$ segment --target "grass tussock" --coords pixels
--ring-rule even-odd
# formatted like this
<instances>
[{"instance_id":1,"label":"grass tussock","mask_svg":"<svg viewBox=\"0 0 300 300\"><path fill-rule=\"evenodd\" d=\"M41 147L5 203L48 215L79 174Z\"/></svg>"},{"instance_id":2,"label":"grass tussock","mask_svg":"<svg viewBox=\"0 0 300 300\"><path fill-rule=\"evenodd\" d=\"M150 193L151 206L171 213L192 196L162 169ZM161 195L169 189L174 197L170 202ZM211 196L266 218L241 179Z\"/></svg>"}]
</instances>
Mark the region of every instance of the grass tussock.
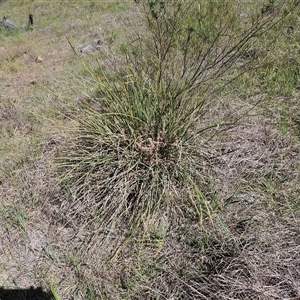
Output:
<instances>
[{"instance_id":1,"label":"grass tussock","mask_svg":"<svg viewBox=\"0 0 300 300\"><path fill-rule=\"evenodd\" d=\"M145 31L143 36L135 32L135 39L122 45L121 62L114 76L108 75L108 70L99 65L97 72L91 71L91 75L98 84L98 90L94 99L82 105L81 111L75 119L75 129L62 150L59 167L62 172L62 183L66 185L70 197L65 204L72 215L97 215L102 225L112 227L128 224L131 229L145 228L150 219L158 213L174 213L173 218L182 216L202 221L206 217L212 218L213 211L217 206L214 200L214 192L210 185L208 175L207 144L218 132L235 125L236 120L231 118L223 119L214 118L205 123L203 121L215 95L239 74L230 71L236 66L243 75L252 60L243 59L245 54L261 35L266 34L291 11L280 7L275 14L262 14L246 26L242 21L230 1L226 2L225 9L216 3L201 4L201 9L195 1L174 1L170 3L163 1L138 1L140 21ZM222 10L222 18L217 17Z\"/></svg>"}]
</instances>

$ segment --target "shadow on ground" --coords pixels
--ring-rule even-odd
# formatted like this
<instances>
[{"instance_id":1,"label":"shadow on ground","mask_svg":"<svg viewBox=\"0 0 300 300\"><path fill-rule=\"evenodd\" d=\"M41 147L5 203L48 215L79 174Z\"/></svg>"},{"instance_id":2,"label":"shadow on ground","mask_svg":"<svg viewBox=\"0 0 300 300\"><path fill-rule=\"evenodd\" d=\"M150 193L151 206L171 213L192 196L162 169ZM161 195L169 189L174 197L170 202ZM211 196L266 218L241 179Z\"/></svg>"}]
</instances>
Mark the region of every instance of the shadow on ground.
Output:
<instances>
[{"instance_id":1,"label":"shadow on ground","mask_svg":"<svg viewBox=\"0 0 300 300\"><path fill-rule=\"evenodd\" d=\"M0 287L0 300L53 300L52 294L44 291L41 287L35 288L31 287L27 289L13 289Z\"/></svg>"}]
</instances>

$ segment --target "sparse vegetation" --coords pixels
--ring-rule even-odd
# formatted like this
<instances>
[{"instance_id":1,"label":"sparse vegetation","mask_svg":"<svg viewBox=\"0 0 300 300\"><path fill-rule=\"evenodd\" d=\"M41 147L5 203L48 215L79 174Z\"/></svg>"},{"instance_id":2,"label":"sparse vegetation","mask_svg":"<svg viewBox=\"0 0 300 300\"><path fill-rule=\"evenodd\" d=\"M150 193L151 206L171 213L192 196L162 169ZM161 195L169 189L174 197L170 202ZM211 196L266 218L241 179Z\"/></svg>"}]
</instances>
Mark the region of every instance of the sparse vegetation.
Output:
<instances>
[{"instance_id":1,"label":"sparse vegetation","mask_svg":"<svg viewBox=\"0 0 300 300\"><path fill-rule=\"evenodd\" d=\"M296 53L299 33L299 7L295 1L237 1L171 1L141 0L130 2L86 2L70 1L66 8L55 1L49 5L39 1L2 2L0 6L12 15L25 11L33 13L37 22L33 31L13 33L5 32L0 43L0 71L1 80L0 163L0 232L3 237L0 254L0 286L43 286L56 299L294 299L300 298L299 282L300 259L299 252L299 143L298 82L299 60ZM100 37L104 42L102 52L83 55L77 52L77 45ZM35 61L37 54L45 58L41 64ZM21 78L18 84L14 83L15 78Z\"/></svg>"}]
</instances>

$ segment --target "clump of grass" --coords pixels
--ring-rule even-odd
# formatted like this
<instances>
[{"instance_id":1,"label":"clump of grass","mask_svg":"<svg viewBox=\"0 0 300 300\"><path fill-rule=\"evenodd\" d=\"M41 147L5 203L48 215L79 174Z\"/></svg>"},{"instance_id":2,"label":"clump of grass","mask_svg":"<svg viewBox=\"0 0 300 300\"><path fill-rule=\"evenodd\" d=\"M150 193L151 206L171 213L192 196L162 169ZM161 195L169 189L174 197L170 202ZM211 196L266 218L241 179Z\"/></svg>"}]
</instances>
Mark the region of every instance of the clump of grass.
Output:
<instances>
[{"instance_id":1,"label":"clump of grass","mask_svg":"<svg viewBox=\"0 0 300 300\"><path fill-rule=\"evenodd\" d=\"M212 218L216 204L214 200L214 190L210 185L208 173L209 164L208 153L213 151L209 146L209 141L219 132L235 124L230 120L205 120L205 116L217 92L237 76L236 72L231 72L238 64L240 72L244 72L249 61L242 58L260 35L265 34L289 12L273 14L263 14L245 27L231 1L226 1L225 6L221 6L216 2L201 2L200 8L197 1L171 1L141 0L137 3L142 20L141 25L145 27L143 35L137 33L137 38L122 46L123 59L117 73L113 75L99 65L99 70L90 73L99 85L97 97L81 105L80 111L75 117L71 134L61 151L59 165L62 171L62 180L69 193L69 197L64 204L75 218L88 215L98 218L104 227L112 228L127 225L131 231L147 228L150 223L156 222L158 215L174 216L197 219L201 222L207 217Z\"/></svg>"},{"instance_id":2,"label":"clump of grass","mask_svg":"<svg viewBox=\"0 0 300 300\"><path fill-rule=\"evenodd\" d=\"M64 178L72 181L72 188L75 188L76 200L83 210L88 207L101 215L101 218L106 225L113 224L121 219L126 219L135 227L141 226L149 218L157 212L174 210L180 215L186 215L187 211L185 207L187 201L198 210L198 217L202 218L204 207L207 215L211 214L208 195L202 192L208 184L205 180L203 173L205 152L197 151L198 143L182 131L189 131L185 123L177 124L175 112L170 107L168 116L163 115L158 107L166 103L161 103L152 84L136 73L113 85L108 79L99 79L100 88L103 94L101 98L102 108L85 105L77 122L76 135L70 142L72 143L63 157L62 166L68 170ZM196 217L194 210L188 210L192 218Z\"/></svg>"}]
</instances>

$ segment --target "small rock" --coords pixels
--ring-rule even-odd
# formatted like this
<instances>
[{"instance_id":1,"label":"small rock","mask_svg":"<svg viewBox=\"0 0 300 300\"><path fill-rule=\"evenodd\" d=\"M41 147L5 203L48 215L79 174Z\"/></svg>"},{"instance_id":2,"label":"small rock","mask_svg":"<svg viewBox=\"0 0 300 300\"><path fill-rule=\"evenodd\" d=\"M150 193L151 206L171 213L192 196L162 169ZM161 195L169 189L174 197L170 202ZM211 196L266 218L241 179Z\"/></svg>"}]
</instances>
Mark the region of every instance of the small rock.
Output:
<instances>
[{"instance_id":1,"label":"small rock","mask_svg":"<svg viewBox=\"0 0 300 300\"><path fill-rule=\"evenodd\" d=\"M11 22L11 20L4 16L2 21L0 21L0 24L7 28L12 29L16 29L17 27L16 25Z\"/></svg>"},{"instance_id":2,"label":"small rock","mask_svg":"<svg viewBox=\"0 0 300 300\"><path fill-rule=\"evenodd\" d=\"M37 56L35 60L35 62L39 63L43 62L44 59L40 56Z\"/></svg>"},{"instance_id":3,"label":"small rock","mask_svg":"<svg viewBox=\"0 0 300 300\"><path fill-rule=\"evenodd\" d=\"M91 44L85 47L80 50L81 53L86 53L100 51L102 46L103 42L102 40L98 40L96 44Z\"/></svg>"}]
</instances>

